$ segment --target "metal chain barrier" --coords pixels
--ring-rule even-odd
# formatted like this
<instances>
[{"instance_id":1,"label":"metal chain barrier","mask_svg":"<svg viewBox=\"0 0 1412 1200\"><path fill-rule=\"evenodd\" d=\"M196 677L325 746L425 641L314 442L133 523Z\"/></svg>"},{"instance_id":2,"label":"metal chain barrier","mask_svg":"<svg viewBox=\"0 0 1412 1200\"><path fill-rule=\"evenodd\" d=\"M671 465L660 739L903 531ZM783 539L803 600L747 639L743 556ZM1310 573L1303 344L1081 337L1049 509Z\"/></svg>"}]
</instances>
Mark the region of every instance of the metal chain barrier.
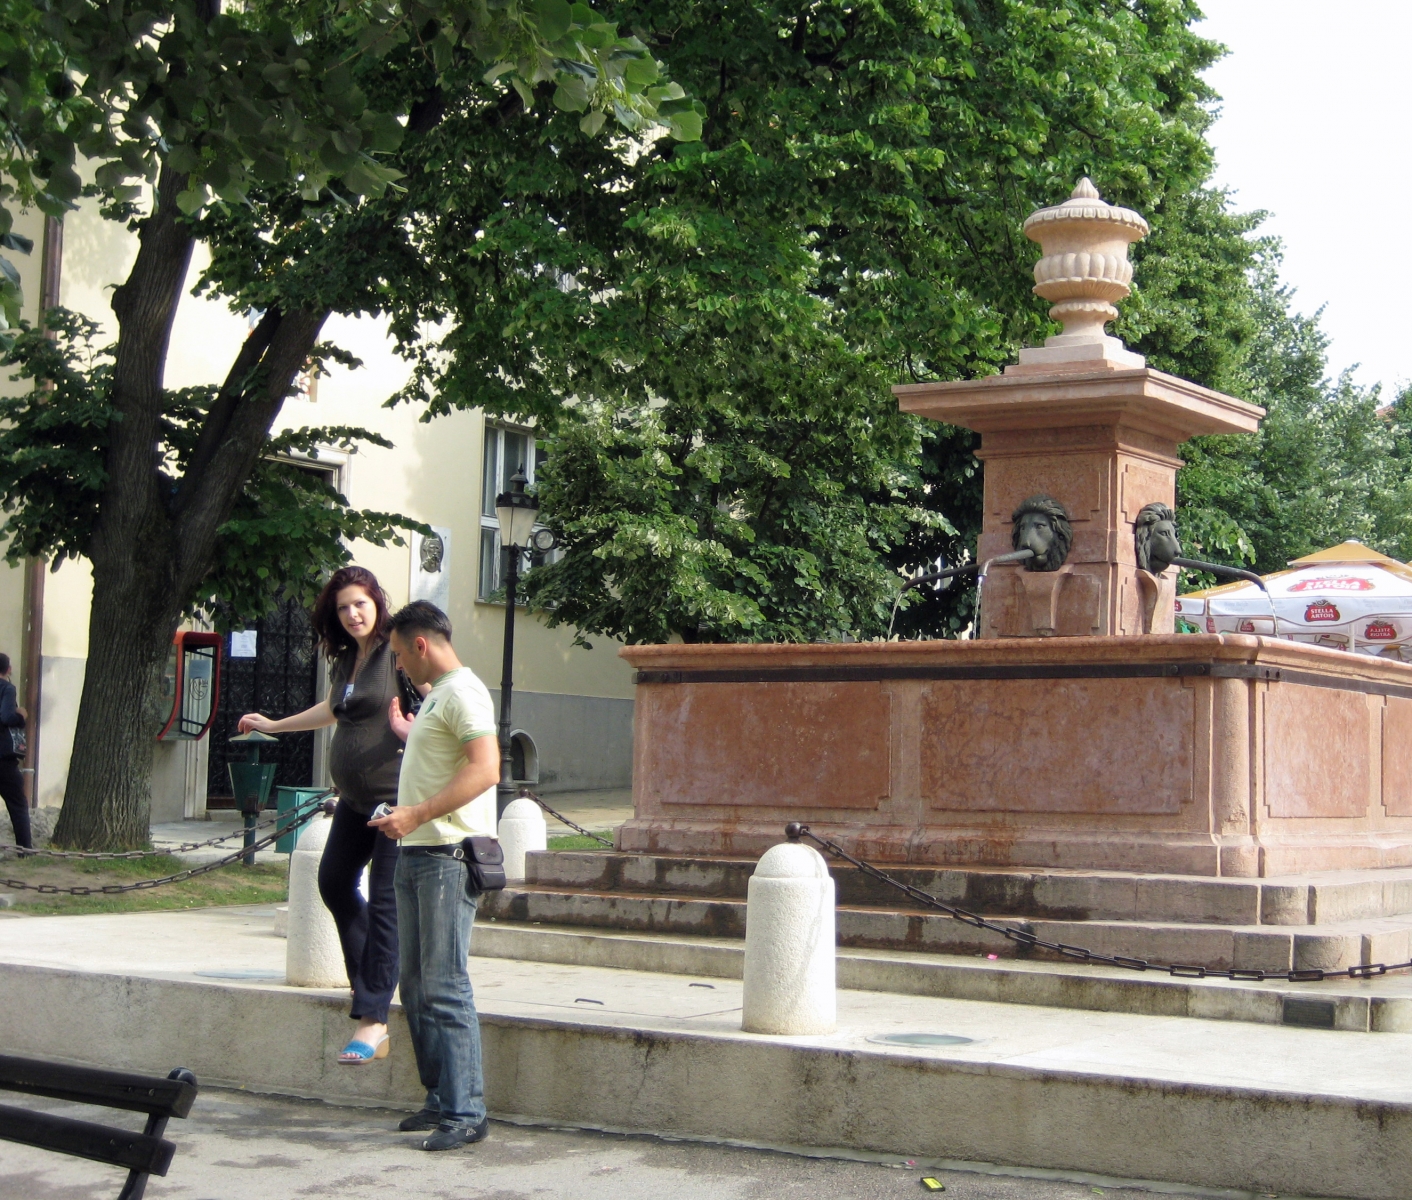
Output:
<instances>
[{"instance_id":1,"label":"metal chain barrier","mask_svg":"<svg viewBox=\"0 0 1412 1200\"><path fill-rule=\"evenodd\" d=\"M534 801L546 813L581 835L589 838L610 849L614 848L614 844L611 840L591 832L559 813L536 794L527 788L522 788L521 795Z\"/></svg>"},{"instance_id":2,"label":"metal chain barrier","mask_svg":"<svg viewBox=\"0 0 1412 1200\"><path fill-rule=\"evenodd\" d=\"M63 859L110 860L133 860L164 855L185 853L214 846L244 836L245 830L242 826L232 832L200 842L184 843L177 846L119 852L98 852L68 851L45 848L30 848L9 844L0 844L0 854L13 851L21 857L47 857ZM335 794L336 789L328 789L305 803L317 805ZM255 828L266 828L282 819L282 814L276 814L266 819L260 819Z\"/></svg>"},{"instance_id":3,"label":"metal chain barrier","mask_svg":"<svg viewBox=\"0 0 1412 1200\"><path fill-rule=\"evenodd\" d=\"M1000 925L976 914L946 903L933 895L893 877L876 867L851 855L836 843L813 833L807 825L791 822L784 830L789 841L807 840L834 857L848 863L866 875L897 890L920 905L937 910L968 925L993 932L1024 948L1046 950L1076 961L1116 967L1136 971L1158 971L1177 978L1211 978L1253 982L1278 980L1296 983L1340 979L1370 979L1395 971L1412 969L1412 960L1391 964L1361 964L1338 970L1311 969L1280 971L1211 968L1193 965L1157 963L1142 959L1103 954L1080 947L1045 940L1028 931Z\"/></svg>"},{"instance_id":4,"label":"metal chain barrier","mask_svg":"<svg viewBox=\"0 0 1412 1200\"><path fill-rule=\"evenodd\" d=\"M273 845L282 837L300 827L324 811L323 805L312 805L306 809L284 815L293 817L287 825L278 825L277 817L275 830L249 847L244 847L218 860L163 877L124 884L64 887L12 879L0 879L0 886L31 891L46 895L66 895L79 896L120 894L133 891L150 889L169 884L181 882L228 866Z\"/></svg>"}]
</instances>

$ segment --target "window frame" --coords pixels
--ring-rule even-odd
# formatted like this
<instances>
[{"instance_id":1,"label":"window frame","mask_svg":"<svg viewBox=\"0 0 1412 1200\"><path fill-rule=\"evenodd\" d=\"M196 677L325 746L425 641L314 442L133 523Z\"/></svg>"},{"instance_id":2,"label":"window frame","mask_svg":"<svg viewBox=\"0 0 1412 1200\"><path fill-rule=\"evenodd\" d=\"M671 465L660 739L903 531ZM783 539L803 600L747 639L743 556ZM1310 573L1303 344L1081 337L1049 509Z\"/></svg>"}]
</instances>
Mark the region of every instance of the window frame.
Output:
<instances>
[{"instance_id":1,"label":"window frame","mask_svg":"<svg viewBox=\"0 0 1412 1200\"><path fill-rule=\"evenodd\" d=\"M477 548L477 603L503 605L504 599L496 596L503 588L504 551L501 545L499 523L493 511L493 498L509 485L505 471L505 438L507 434L525 438L525 457L524 466L528 487L532 487L536 480L540 456L537 439L532 428L518 425L497 423L487 419L484 424L479 487L479 536ZM542 562L554 561L559 554L552 550L543 554L531 552L525 555L531 561L521 567L521 574ZM495 460L492 472L489 451L493 443L495 450ZM517 599L516 608L523 607L523 601ZM536 530L544 526L536 524Z\"/></svg>"}]
</instances>

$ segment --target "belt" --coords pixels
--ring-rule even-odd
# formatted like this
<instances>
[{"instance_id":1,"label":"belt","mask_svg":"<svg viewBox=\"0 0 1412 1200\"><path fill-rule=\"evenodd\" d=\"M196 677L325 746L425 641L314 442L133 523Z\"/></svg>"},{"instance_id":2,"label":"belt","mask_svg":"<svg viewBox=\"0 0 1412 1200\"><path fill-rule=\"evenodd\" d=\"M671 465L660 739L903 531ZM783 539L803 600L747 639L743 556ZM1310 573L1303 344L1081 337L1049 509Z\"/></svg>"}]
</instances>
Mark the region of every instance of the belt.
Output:
<instances>
[{"instance_id":1,"label":"belt","mask_svg":"<svg viewBox=\"0 0 1412 1200\"><path fill-rule=\"evenodd\" d=\"M451 857L457 859L464 859L464 851L462 845L457 843L443 845L429 846L405 846L400 848L400 854L414 854Z\"/></svg>"}]
</instances>

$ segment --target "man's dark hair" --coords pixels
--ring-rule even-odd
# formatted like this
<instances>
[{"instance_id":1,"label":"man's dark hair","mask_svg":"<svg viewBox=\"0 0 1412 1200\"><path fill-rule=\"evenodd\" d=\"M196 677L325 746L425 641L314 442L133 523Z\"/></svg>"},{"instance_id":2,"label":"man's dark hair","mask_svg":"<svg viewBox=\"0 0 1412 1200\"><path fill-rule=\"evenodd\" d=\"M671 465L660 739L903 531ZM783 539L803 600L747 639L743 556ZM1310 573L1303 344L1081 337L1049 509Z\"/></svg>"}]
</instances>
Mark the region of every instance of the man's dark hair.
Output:
<instances>
[{"instance_id":1,"label":"man's dark hair","mask_svg":"<svg viewBox=\"0 0 1412 1200\"><path fill-rule=\"evenodd\" d=\"M389 633L397 633L405 641L412 637L436 635L449 643L453 632L451 620L440 608L426 600L417 600L409 603L396 612L390 619Z\"/></svg>"},{"instance_id":2,"label":"man's dark hair","mask_svg":"<svg viewBox=\"0 0 1412 1200\"><path fill-rule=\"evenodd\" d=\"M0 653L0 675L6 675L10 673L11 667L11 660L9 655L4 653Z\"/></svg>"}]
</instances>

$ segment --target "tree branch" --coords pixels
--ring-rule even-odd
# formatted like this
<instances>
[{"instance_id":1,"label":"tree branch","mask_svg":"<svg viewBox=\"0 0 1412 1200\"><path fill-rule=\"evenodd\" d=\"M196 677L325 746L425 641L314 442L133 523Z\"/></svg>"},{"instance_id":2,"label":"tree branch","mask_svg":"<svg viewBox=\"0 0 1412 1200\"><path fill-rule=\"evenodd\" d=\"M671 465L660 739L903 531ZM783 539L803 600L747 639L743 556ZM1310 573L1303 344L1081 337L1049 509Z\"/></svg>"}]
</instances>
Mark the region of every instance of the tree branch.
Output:
<instances>
[{"instance_id":1,"label":"tree branch","mask_svg":"<svg viewBox=\"0 0 1412 1200\"><path fill-rule=\"evenodd\" d=\"M200 488L205 471L223 443L231 421L242 398L255 382L253 377L268 350L283 319L279 307L271 307L245 340L203 424L196 447L184 473L182 483L172 505L173 514L180 514L188 507L194 494Z\"/></svg>"},{"instance_id":2,"label":"tree branch","mask_svg":"<svg viewBox=\"0 0 1412 1200\"><path fill-rule=\"evenodd\" d=\"M219 436L212 432L213 445L198 476L191 478L178 521L177 553L181 554L180 581L183 587L194 586L210 570L216 530L227 519L239 490L243 487L266 444L271 427L291 389L295 375L308 360L329 311L311 312L296 310L279 316L253 376L246 374L251 386L243 390L237 401L222 412Z\"/></svg>"}]
</instances>

